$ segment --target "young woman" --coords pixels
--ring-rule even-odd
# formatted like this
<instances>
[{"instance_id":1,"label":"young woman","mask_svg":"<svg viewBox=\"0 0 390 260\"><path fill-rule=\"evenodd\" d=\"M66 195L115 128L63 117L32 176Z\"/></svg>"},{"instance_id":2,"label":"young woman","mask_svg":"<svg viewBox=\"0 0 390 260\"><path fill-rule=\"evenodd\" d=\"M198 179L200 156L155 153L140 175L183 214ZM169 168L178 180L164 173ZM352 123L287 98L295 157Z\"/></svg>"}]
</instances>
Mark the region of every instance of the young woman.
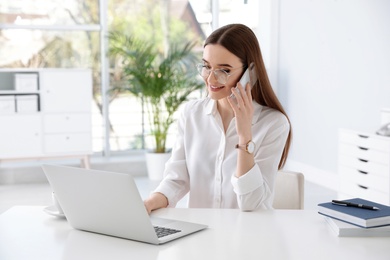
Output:
<instances>
[{"instance_id":1,"label":"young woman","mask_svg":"<svg viewBox=\"0 0 390 260\"><path fill-rule=\"evenodd\" d=\"M204 79L208 93L206 98L188 102L181 113L178 123L178 136L170 159L166 165L164 178L157 188L144 203L149 213L153 210L164 207L174 207L179 200L189 192L188 206L196 208L239 208L244 211L272 208L274 180L277 172L285 163L290 145L291 133L289 120L270 84L256 36L251 29L241 24L232 24L217 29L205 41L202 63L198 67L199 73ZM248 83L245 89L238 81L252 62L255 66L257 80L252 89Z\"/></svg>"}]
</instances>

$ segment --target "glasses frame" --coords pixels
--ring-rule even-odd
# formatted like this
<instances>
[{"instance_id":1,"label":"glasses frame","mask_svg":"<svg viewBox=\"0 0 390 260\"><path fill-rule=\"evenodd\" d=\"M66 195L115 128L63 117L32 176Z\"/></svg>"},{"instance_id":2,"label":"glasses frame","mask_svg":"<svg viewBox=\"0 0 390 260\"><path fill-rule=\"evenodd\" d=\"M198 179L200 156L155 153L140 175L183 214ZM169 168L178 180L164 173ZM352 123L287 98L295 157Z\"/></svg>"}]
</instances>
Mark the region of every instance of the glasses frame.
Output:
<instances>
[{"instance_id":1,"label":"glasses frame","mask_svg":"<svg viewBox=\"0 0 390 260\"><path fill-rule=\"evenodd\" d=\"M200 63L196 65L198 73L203 79L207 79L213 71L214 76L218 83L222 84L226 84L227 83L230 76L236 73L237 72L231 72L229 73L224 70L226 69L216 69L214 70L206 68L206 65L201 63ZM226 76L226 80L222 81L221 82L220 77L218 73L220 73L220 72L224 73ZM228 69L232 70L244 68L247 66L240 66L242 67L230 68ZM207 76L203 76L202 73L203 69L207 71Z\"/></svg>"}]
</instances>

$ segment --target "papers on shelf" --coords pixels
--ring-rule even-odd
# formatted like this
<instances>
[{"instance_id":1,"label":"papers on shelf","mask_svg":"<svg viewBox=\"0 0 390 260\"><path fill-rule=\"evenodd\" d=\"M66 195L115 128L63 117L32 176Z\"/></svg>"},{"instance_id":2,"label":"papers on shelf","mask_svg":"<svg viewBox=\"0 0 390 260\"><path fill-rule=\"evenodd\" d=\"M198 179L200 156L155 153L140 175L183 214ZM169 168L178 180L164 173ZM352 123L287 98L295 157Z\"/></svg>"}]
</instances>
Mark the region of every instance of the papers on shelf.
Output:
<instances>
[{"instance_id":1,"label":"papers on shelf","mask_svg":"<svg viewBox=\"0 0 390 260\"><path fill-rule=\"evenodd\" d=\"M14 86L15 90L20 91L37 91L38 89L38 74L34 73L17 73L15 74L14 75Z\"/></svg>"}]
</instances>

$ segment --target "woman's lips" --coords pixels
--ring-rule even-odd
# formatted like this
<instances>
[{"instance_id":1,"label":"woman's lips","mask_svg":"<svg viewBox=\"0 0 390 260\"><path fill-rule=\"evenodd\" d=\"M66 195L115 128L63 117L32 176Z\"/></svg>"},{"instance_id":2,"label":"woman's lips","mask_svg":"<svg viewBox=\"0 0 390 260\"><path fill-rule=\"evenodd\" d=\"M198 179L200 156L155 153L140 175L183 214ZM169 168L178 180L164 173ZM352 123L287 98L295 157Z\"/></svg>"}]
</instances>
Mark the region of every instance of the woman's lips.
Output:
<instances>
[{"instance_id":1,"label":"woman's lips","mask_svg":"<svg viewBox=\"0 0 390 260\"><path fill-rule=\"evenodd\" d=\"M225 87L226 86L217 86L209 85L209 89L212 91L216 92L219 91Z\"/></svg>"}]
</instances>

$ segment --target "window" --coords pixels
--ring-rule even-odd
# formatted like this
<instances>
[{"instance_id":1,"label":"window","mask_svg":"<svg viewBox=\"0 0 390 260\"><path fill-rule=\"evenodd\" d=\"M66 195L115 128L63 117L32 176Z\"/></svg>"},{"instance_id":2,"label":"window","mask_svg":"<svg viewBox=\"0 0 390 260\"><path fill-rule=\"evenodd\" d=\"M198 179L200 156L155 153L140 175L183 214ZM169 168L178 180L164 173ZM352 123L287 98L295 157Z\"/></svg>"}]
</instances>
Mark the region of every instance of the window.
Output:
<instances>
[{"instance_id":1,"label":"window","mask_svg":"<svg viewBox=\"0 0 390 260\"><path fill-rule=\"evenodd\" d=\"M166 41L181 42L185 40L198 40L199 44L197 48L201 56L203 39L212 31L213 16L212 7L217 9L218 5L211 5L211 2L219 2L219 26L232 22L243 22L255 29L257 23L256 12L259 1L250 1L246 6L245 1L231 0L210 1L206 0L194 1L176 1L172 3L168 0L143 1L139 0L106 0L108 7L104 15L99 13L100 4L106 1L92 0L15 0L0 2L0 67L5 68L37 67L50 68L90 68L93 72L93 91L94 101L92 105L93 117L93 150L97 153L106 153L149 148L152 141L148 135L148 120L141 102L130 95L123 95L114 97L102 92L102 71L111 75L109 85L117 84L124 79L116 78L112 67L108 69L101 65L101 39L101 33L107 36L106 25L108 31L117 30L157 42L156 48L163 48ZM173 138L168 138L168 146L172 146ZM194 98L200 97L203 93L193 93ZM176 130L173 126L171 133L173 137ZM107 21L100 21L101 17L107 17Z\"/></svg>"}]
</instances>

